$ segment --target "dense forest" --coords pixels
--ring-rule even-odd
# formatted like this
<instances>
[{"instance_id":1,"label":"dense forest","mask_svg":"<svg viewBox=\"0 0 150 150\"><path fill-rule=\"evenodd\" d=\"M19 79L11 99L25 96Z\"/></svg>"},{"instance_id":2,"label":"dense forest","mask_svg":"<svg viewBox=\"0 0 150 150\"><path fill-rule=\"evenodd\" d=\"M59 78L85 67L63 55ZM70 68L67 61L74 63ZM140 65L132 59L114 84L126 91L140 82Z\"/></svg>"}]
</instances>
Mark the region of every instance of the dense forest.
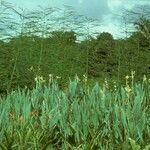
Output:
<instances>
[{"instance_id":1,"label":"dense forest","mask_svg":"<svg viewBox=\"0 0 150 150\"><path fill-rule=\"evenodd\" d=\"M136 19L132 21L132 25L136 28L126 38L114 39L113 35L107 32L100 32L94 37L90 31L91 30L88 26L84 25L85 19L83 16L79 16L74 15L74 11L69 7L64 11L64 17L53 17L57 10L50 8L36 12L19 12L8 5L1 5L1 10L6 10L1 13L0 18L1 41L0 42L0 81L1 79L0 89L1 93L20 87L22 88L27 87L30 89L34 86L34 80L36 76L42 76L47 80L50 73L61 78L60 85L65 85L65 82L68 81L69 77L73 77L77 74L80 78L85 74L91 82L96 80L101 81L105 79L112 81L117 81L118 84L123 83L125 76L135 73L135 80L138 81L145 75L149 78L150 72L150 22L149 18L144 16L144 14L137 13ZM128 13L128 19L135 15L134 13ZM90 19L86 19L87 23L94 24ZM78 41L78 36L85 37L80 41ZM11 15L16 15L16 21ZM127 28L125 32L130 32Z\"/></svg>"}]
</instances>

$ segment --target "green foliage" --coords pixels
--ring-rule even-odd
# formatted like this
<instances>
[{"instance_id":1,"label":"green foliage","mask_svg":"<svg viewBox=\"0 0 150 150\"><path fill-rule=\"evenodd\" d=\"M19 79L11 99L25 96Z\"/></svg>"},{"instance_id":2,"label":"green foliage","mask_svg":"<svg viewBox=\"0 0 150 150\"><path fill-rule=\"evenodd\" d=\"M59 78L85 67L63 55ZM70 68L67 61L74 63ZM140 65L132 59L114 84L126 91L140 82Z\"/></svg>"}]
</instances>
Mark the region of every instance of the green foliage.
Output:
<instances>
[{"instance_id":1,"label":"green foliage","mask_svg":"<svg viewBox=\"0 0 150 150\"><path fill-rule=\"evenodd\" d=\"M60 90L58 83L54 77L50 76L48 85L46 86L42 77L36 77L36 85L34 89L30 90L26 89L13 91L5 97L0 99L0 126L1 130L0 137L0 145L2 149L80 149L122 149L132 149L128 140L129 136L134 139L143 147L149 143L150 143L149 120L149 100L150 85L148 80L144 80L142 84L134 83L130 91L128 86L116 87L116 89L112 91L106 83L100 85L97 83L92 87L88 85L86 77L80 79L76 76L74 80L70 80L65 90ZM138 148L135 142L130 141L132 146Z\"/></svg>"},{"instance_id":2,"label":"green foliage","mask_svg":"<svg viewBox=\"0 0 150 150\"><path fill-rule=\"evenodd\" d=\"M15 88L18 86L23 87L28 86L29 88L34 86L33 85L34 79L36 75L48 76L48 74L54 74L62 77L64 81L68 80L69 76L75 76L73 75L77 73L77 74L82 75L84 74L83 61L84 63L83 57L84 59L84 52L80 52L80 50L77 45L78 44L70 45L69 43L64 45L61 44L60 46L59 41L53 43L53 39L49 38L42 39L42 38L35 36L21 36L17 38L14 38L8 42L8 43L1 46L1 60L0 65L2 69L1 70L1 78L2 82L1 83L4 89L11 89ZM4 88L4 84L6 85Z\"/></svg>"},{"instance_id":3,"label":"green foliage","mask_svg":"<svg viewBox=\"0 0 150 150\"><path fill-rule=\"evenodd\" d=\"M65 32L63 31L54 31L50 34L52 34L52 40L62 44L75 44L76 40L76 37L75 32L71 31L70 32L66 31Z\"/></svg>"},{"instance_id":4,"label":"green foliage","mask_svg":"<svg viewBox=\"0 0 150 150\"><path fill-rule=\"evenodd\" d=\"M140 146L138 144L137 145L135 141L130 138L129 138L131 146L132 146L132 150L141 150ZM150 149L150 145L148 145L142 150L149 150Z\"/></svg>"},{"instance_id":5,"label":"green foliage","mask_svg":"<svg viewBox=\"0 0 150 150\"><path fill-rule=\"evenodd\" d=\"M150 20L146 18L142 17L140 18L139 19L139 20L135 22L136 27L139 32L144 36L146 41L145 42L149 43L149 47L150 45Z\"/></svg>"},{"instance_id":6,"label":"green foliage","mask_svg":"<svg viewBox=\"0 0 150 150\"><path fill-rule=\"evenodd\" d=\"M115 73L113 72L115 68L117 63L116 61L115 54L114 49L115 51L115 41L110 33L106 33L104 32L97 36L97 39L90 41L89 45L90 44L93 45L93 46L89 48L89 69L88 71L89 75L95 76L98 77L98 76L101 77L107 76L108 77L113 74Z\"/></svg>"},{"instance_id":7,"label":"green foliage","mask_svg":"<svg viewBox=\"0 0 150 150\"><path fill-rule=\"evenodd\" d=\"M140 46L138 47L144 51L144 49L149 48L150 46L149 38L148 40L141 32L137 31L138 32L133 32L133 33L130 38L131 42L137 45L138 46Z\"/></svg>"}]
</instances>

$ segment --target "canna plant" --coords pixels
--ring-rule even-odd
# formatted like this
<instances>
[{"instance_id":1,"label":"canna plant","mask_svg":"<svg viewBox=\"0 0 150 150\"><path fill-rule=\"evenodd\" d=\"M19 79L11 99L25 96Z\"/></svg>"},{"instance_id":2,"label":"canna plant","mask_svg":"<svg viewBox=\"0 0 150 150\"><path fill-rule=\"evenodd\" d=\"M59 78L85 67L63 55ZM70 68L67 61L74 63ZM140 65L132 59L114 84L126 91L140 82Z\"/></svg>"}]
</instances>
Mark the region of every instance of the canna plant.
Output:
<instances>
[{"instance_id":1,"label":"canna plant","mask_svg":"<svg viewBox=\"0 0 150 150\"><path fill-rule=\"evenodd\" d=\"M144 80L142 84L134 83L131 90L126 90L126 87L122 86L120 88L115 86L116 90L111 90L107 81L102 85L97 82L94 87L89 86L87 77L85 74L81 80L76 75L74 80L70 79L66 90L64 90L59 88L59 77L50 74L48 84L43 77L39 76L35 77L36 84L35 88L31 90L26 89L13 91L5 97L1 97L0 104L0 147L3 149L70 149L120 149L130 149L135 147L140 148L133 141L128 139L133 139L143 147L149 143L150 143L149 112L147 104L150 97L149 90L149 80Z\"/></svg>"},{"instance_id":2,"label":"canna plant","mask_svg":"<svg viewBox=\"0 0 150 150\"><path fill-rule=\"evenodd\" d=\"M129 138L131 146L132 146L132 150L141 150L141 148L138 144L137 145L135 141L130 138ZM148 145L142 150L149 150L150 149L150 145Z\"/></svg>"}]
</instances>

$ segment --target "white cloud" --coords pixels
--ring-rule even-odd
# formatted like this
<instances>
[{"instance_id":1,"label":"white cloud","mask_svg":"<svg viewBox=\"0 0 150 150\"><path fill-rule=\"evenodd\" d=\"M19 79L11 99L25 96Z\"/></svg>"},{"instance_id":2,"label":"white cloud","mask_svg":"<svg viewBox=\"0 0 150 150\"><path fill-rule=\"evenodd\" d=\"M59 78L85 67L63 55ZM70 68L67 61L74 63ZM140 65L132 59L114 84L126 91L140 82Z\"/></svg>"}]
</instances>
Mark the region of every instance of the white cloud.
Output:
<instances>
[{"instance_id":1,"label":"white cloud","mask_svg":"<svg viewBox=\"0 0 150 150\"><path fill-rule=\"evenodd\" d=\"M111 10L111 11L115 12L113 11L118 11L123 9L127 9L130 10L134 8L135 6L140 5L138 6L143 5L150 5L150 0L107 0L108 4L108 5Z\"/></svg>"},{"instance_id":2,"label":"white cloud","mask_svg":"<svg viewBox=\"0 0 150 150\"><path fill-rule=\"evenodd\" d=\"M78 3L81 4L83 3L83 0L78 0Z\"/></svg>"},{"instance_id":3,"label":"white cloud","mask_svg":"<svg viewBox=\"0 0 150 150\"><path fill-rule=\"evenodd\" d=\"M122 15L122 10L127 9L131 10L131 9L135 10L136 7L140 5L140 6L146 4L144 5L150 6L150 0L42 0L44 1L38 0L4 0L10 2L16 8L25 8L29 10L36 9L37 9L40 4L43 7L56 7L63 8L63 5L69 5L74 7L77 13L84 15L88 17L93 18L100 19L100 23L102 23L101 27L100 28L95 27L95 28L92 27L93 30L98 29L102 32L103 31L109 32L113 34L116 38L117 37L122 35L121 30L121 22L120 18L117 17L121 15Z\"/></svg>"},{"instance_id":4,"label":"white cloud","mask_svg":"<svg viewBox=\"0 0 150 150\"><path fill-rule=\"evenodd\" d=\"M122 3L124 3L120 0L108 0L108 5L112 12L113 11L117 9L118 9L118 7L122 6Z\"/></svg>"},{"instance_id":5,"label":"white cloud","mask_svg":"<svg viewBox=\"0 0 150 150\"><path fill-rule=\"evenodd\" d=\"M131 3L131 0L130 1L128 0L108 0L108 5L109 7L112 12L116 12L121 10L124 9L131 9L135 6L135 2L132 1Z\"/></svg>"}]
</instances>

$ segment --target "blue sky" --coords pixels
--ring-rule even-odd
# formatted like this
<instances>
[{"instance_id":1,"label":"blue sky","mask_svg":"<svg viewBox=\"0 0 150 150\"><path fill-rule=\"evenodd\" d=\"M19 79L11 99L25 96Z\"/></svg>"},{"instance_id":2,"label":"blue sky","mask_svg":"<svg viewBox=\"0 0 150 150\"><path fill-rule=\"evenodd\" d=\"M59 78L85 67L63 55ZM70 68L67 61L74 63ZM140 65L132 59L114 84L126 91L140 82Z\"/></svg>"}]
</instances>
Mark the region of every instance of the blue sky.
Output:
<instances>
[{"instance_id":1,"label":"blue sky","mask_svg":"<svg viewBox=\"0 0 150 150\"><path fill-rule=\"evenodd\" d=\"M99 23L101 24L99 29L100 31L101 32L106 31L111 33L115 36L113 37L118 37L122 36L122 26L121 22L122 22L117 16L121 15L124 9L133 10L140 6L146 5L150 7L150 0L4 0L11 3L13 7L19 10L19 8L25 8L23 9L33 10L38 9L38 6L47 7L56 7L63 8L64 5L68 5L73 7L79 15L80 14L81 14L94 19L99 19Z\"/></svg>"}]
</instances>

